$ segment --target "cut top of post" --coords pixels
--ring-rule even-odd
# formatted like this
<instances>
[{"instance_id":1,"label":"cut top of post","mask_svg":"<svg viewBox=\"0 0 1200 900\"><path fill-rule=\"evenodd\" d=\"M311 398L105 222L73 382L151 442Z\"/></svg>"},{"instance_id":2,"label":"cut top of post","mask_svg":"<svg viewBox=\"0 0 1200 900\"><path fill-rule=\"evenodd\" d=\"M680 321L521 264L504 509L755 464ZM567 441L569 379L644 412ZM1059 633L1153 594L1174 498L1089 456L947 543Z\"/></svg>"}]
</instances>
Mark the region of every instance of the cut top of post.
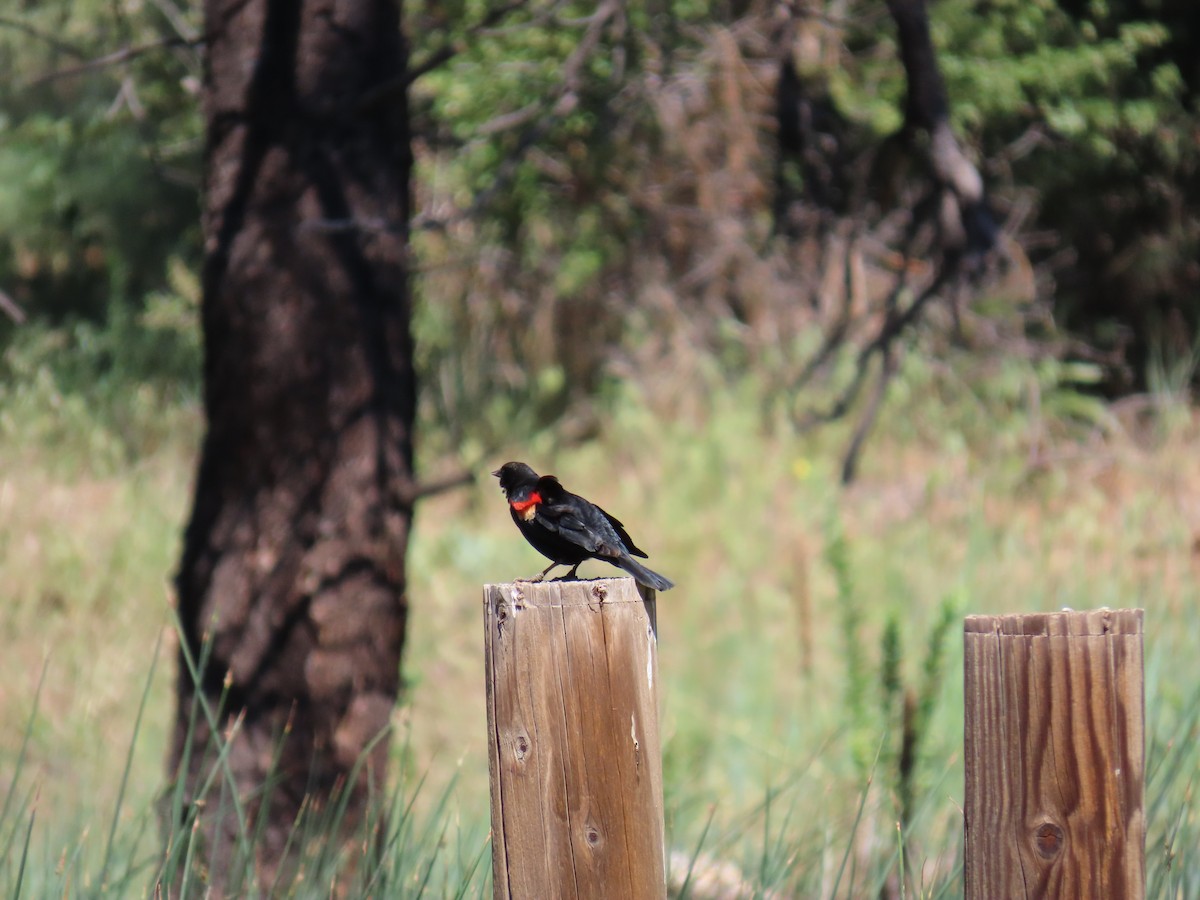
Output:
<instances>
[{"instance_id":1,"label":"cut top of post","mask_svg":"<svg viewBox=\"0 0 1200 900\"><path fill-rule=\"evenodd\" d=\"M639 584L629 576L575 581L517 582L484 585L483 602L485 607L501 598L514 614L526 609L571 608L586 607L594 610L606 605L619 609L619 604L644 604L652 630L657 637L657 621L655 605L656 592Z\"/></svg>"},{"instance_id":2,"label":"cut top of post","mask_svg":"<svg viewBox=\"0 0 1200 900\"><path fill-rule=\"evenodd\" d=\"M1143 633L1143 609L1101 609L1085 612L1065 611L1061 612L998 616L986 615L972 615L965 617L964 630L966 634L993 634L1017 636L1078 636L1139 635Z\"/></svg>"},{"instance_id":3,"label":"cut top of post","mask_svg":"<svg viewBox=\"0 0 1200 900\"><path fill-rule=\"evenodd\" d=\"M655 597L656 591L636 584L637 593L632 595L624 589L625 583L634 580L628 577L614 577L564 582L555 580L542 582L522 581L484 585L484 603L487 604L490 593L498 591L514 602L533 608L591 605L597 602L608 603L639 603ZM585 592L574 589L581 586L588 588ZM563 591L562 586L571 585L571 590Z\"/></svg>"}]
</instances>

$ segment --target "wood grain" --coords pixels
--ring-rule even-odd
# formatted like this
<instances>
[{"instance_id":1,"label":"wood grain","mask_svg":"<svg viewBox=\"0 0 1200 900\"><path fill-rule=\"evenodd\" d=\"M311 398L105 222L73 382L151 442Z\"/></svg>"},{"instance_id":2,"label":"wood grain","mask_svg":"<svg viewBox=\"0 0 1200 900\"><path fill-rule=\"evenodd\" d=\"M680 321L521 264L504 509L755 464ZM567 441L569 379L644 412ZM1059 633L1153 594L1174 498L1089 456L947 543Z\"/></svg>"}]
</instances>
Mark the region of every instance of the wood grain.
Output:
<instances>
[{"instance_id":1,"label":"wood grain","mask_svg":"<svg viewBox=\"0 0 1200 900\"><path fill-rule=\"evenodd\" d=\"M1144 727L1142 610L1102 610L998 617L972 616L965 620L965 739L966 895L969 900L1028 898L1141 900L1144 896Z\"/></svg>"},{"instance_id":2,"label":"wood grain","mask_svg":"<svg viewBox=\"0 0 1200 900\"><path fill-rule=\"evenodd\" d=\"M586 581L487 585L484 589L485 659L490 760L494 891L495 898L665 898L665 877L661 755L657 713L657 664L654 592L641 596L632 578Z\"/></svg>"}]
</instances>

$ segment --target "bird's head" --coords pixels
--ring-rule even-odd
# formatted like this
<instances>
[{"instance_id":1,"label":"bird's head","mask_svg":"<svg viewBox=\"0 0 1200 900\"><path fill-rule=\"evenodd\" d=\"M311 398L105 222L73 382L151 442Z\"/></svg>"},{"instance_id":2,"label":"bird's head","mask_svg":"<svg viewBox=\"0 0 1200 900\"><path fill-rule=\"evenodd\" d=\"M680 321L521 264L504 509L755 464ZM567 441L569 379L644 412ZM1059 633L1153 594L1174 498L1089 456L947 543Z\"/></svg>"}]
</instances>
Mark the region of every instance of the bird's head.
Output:
<instances>
[{"instance_id":1,"label":"bird's head","mask_svg":"<svg viewBox=\"0 0 1200 900\"><path fill-rule=\"evenodd\" d=\"M536 485L539 477L531 467L521 462L512 461L506 463L491 474L499 479L500 488L505 492L506 496L514 490L522 487Z\"/></svg>"}]
</instances>

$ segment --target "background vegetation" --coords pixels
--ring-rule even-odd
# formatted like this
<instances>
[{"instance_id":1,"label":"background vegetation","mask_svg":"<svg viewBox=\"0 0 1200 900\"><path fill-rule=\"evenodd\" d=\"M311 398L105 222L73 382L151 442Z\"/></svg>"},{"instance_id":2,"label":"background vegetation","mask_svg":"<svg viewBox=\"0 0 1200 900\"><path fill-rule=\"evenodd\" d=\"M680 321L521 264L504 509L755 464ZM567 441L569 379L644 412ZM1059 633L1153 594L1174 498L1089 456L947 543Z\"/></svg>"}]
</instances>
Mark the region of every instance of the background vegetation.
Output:
<instances>
[{"instance_id":1,"label":"background vegetation","mask_svg":"<svg viewBox=\"0 0 1200 900\"><path fill-rule=\"evenodd\" d=\"M1186 897L1200 893L1198 811L1200 478L1192 397L1200 307L1199 40L1188 3L941 3L930 9L957 132L976 156L1025 268L957 312L937 308L912 331L856 485L837 485L847 424L802 432L796 415L838 393L855 368L851 344L800 389L798 378L837 316L812 271L811 245L781 234L771 212L777 175L773 96L784 27L775 8L750 4L411 4L406 11L416 65L442 60L413 83L417 159L417 336L422 372L422 471L524 458L616 509L659 567L681 584L660 603L668 821L674 879L694 894L723 878L761 896L868 896L897 879L903 852L914 894L957 897L961 844L961 614L1107 606L1146 607L1151 896ZM170 717L170 660L174 637L167 595L201 427L198 399L199 8L156 3L41 2L0 14L0 284L11 312L0 320L0 786L0 890L25 896L147 893L165 864L155 815ZM410 560L413 606L398 750L395 853L376 881L413 896L485 893L487 809L477 585L535 571L536 557L512 531L493 484L483 484L420 506ZM834 2L809 8L832 28L815 67L846 126L845 151L867 169L902 119L903 77L883 4ZM920 706L917 766L902 776L897 756L905 692ZM862 255L865 276L888 271L886 247Z\"/></svg>"}]
</instances>

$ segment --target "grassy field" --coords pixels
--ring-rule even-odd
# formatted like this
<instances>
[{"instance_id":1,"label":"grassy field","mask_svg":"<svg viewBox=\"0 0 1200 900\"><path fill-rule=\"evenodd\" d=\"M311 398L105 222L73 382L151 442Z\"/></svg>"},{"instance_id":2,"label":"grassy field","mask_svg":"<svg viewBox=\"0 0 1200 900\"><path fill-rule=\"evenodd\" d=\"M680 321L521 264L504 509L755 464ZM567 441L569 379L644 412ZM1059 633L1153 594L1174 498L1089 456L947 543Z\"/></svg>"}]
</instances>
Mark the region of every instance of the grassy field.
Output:
<instances>
[{"instance_id":1,"label":"grassy field","mask_svg":"<svg viewBox=\"0 0 1200 900\"><path fill-rule=\"evenodd\" d=\"M680 585L659 601L666 804L675 875L700 897L705 879L741 880L748 896L867 897L898 872L897 797L910 788L915 802L906 845L913 896L960 897L962 772L961 615L1136 605L1146 610L1149 873L1153 897L1192 897L1200 893L1200 806L1192 794L1200 769L1200 588L1200 418L1169 391L1110 409L1049 394L1033 370L967 378L911 364L900 378L852 488L836 484L844 428L799 438L766 408L754 380L704 377L685 394L624 392L603 434L583 446L560 447L545 433L480 459L477 485L421 504L410 554L412 621L405 666L409 695L396 713L395 771L405 802L413 801L407 864L392 875L395 894L441 896L486 895L488 806L479 585L534 574L542 565L511 525L489 469L509 458L523 458L615 511L660 569ZM160 852L152 806L162 785L175 656L166 587L178 550L201 423L193 404L134 415L117 430L61 397L58 410L10 394L0 425L0 722L0 891L10 895L20 878L26 896L147 894ZM907 788L896 775L899 695L907 687L926 701L918 763ZM133 874L122 891L99 884L105 855ZM606 566L588 564L584 577L610 574ZM442 461L428 441L426 471Z\"/></svg>"}]
</instances>

